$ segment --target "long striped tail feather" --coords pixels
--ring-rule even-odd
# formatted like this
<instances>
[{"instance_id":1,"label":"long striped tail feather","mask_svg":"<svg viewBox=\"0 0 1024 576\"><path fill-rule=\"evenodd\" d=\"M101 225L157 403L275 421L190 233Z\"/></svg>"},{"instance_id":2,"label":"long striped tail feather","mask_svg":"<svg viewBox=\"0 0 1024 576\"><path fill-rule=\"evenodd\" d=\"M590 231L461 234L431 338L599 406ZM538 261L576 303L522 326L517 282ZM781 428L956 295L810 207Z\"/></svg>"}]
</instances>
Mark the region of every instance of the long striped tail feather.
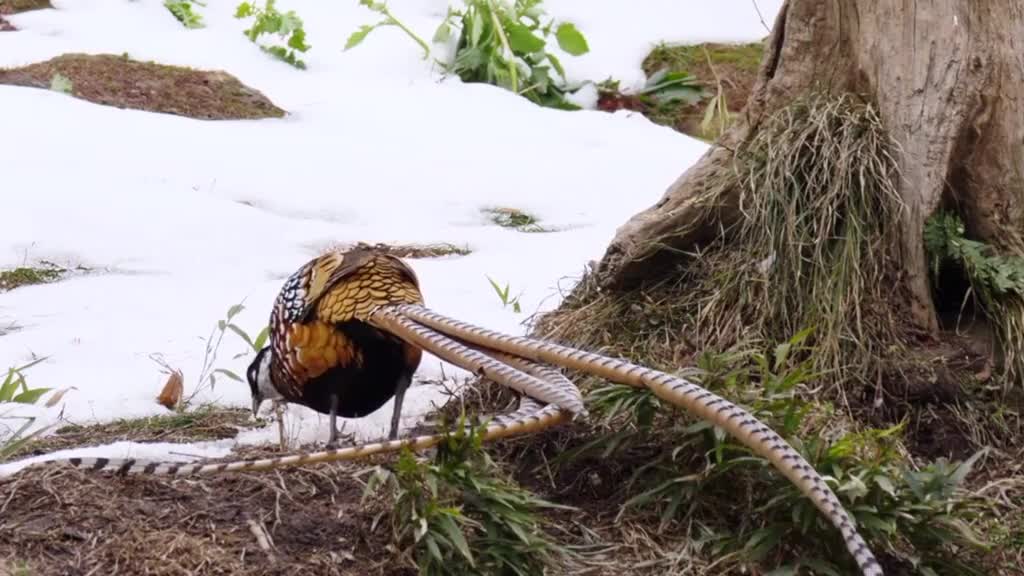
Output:
<instances>
[{"instance_id":1,"label":"long striped tail feather","mask_svg":"<svg viewBox=\"0 0 1024 576\"><path fill-rule=\"evenodd\" d=\"M452 360L458 366L483 374L499 383L523 392L518 409L510 413L497 415L485 427L482 437L484 441L493 441L519 435L533 434L562 423L574 417L573 413L554 403L547 403L544 399L556 399L575 408L582 408L582 399L574 384L558 371L538 363L490 350L478 352L430 329L402 318L397 321L385 322L385 329L414 338L425 343L428 350L436 350ZM49 460L31 464L27 468L64 464L96 472L113 472L123 475L187 476L234 472L249 472L365 458L373 455L400 451L406 448L415 451L424 451L443 441L444 434L432 434L311 452L301 452L271 458L245 459L222 462L176 462L129 458L79 457Z\"/></svg>"},{"instance_id":2,"label":"long striped tail feather","mask_svg":"<svg viewBox=\"0 0 1024 576\"><path fill-rule=\"evenodd\" d=\"M460 367L510 388L544 403L557 405L575 416L586 416L587 412L579 389L570 381L554 371L539 372L558 376L553 381L530 374L530 370L519 369L477 349L471 348L439 331L425 326L398 314L378 314L370 313L369 323ZM509 358L509 354L503 354L502 358Z\"/></svg>"},{"instance_id":3,"label":"long striped tail feather","mask_svg":"<svg viewBox=\"0 0 1024 576\"><path fill-rule=\"evenodd\" d=\"M379 454L397 452L407 448L415 452L426 450L442 442L446 436L442 434L430 434L389 441L376 442L319 451L295 453L271 458L245 459L222 462L181 462L120 458L90 457L49 460L31 464L24 469L67 463L73 467L98 472L112 472L123 475L177 476L202 475L233 472L250 472L360 459ZM493 441L519 435L533 434L570 420L570 413L554 405L543 405L524 398L525 402L513 413L499 416L487 424L482 434L483 441Z\"/></svg>"},{"instance_id":4,"label":"long striped tail feather","mask_svg":"<svg viewBox=\"0 0 1024 576\"><path fill-rule=\"evenodd\" d=\"M422 306L402 304L378 308L371 314L371 318L400 316L473 347L483 347L534 362L551 364L597 376L617 383L648 388L660 398L722 428L758 455L766 459L799 489L840 532L845 544L864 576L882 576L883 572L874 555L856 528L853 520L829 486L811 465L777 433L741 407L693 383L669 374L628 362L542 340L503 334L445 316Z\"/></svg>"}]
</instances>

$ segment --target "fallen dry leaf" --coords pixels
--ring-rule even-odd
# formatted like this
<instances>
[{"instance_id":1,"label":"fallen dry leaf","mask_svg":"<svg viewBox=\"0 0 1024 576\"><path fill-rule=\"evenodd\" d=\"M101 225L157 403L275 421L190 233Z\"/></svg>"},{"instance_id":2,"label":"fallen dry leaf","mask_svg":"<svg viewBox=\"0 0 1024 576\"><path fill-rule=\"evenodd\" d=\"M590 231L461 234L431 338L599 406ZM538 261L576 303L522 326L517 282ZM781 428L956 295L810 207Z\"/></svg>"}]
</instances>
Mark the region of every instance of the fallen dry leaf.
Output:
<instances>
[{"instance_id":1,"label":"fallen dry leaf","mask_svg":"<svg viewBox=\"0 0 1024 576\"><path fill-rule=\"evenodd\" d=\"M162 390L156 399L158 403L170 410L174 410L180 401L183 393L183 376L180 370L175 370L170 373L169 377Z\"/></svg>"}]
</instances>

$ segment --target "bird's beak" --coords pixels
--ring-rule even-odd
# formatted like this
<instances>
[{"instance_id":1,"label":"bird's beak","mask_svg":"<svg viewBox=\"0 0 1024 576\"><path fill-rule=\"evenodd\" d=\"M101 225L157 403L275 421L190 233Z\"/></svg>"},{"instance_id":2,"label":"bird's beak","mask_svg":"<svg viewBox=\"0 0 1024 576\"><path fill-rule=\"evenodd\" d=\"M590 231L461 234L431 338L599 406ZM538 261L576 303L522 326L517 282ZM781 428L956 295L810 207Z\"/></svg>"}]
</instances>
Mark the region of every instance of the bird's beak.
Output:
<instances>
[{"instance_id":1,"label":"bird's beak","mask_svg":"<svg viewBox=\"0 0 1024 576\"><path fill-rule=\"evenodd\" d=\"M252 400L252 410L254 418L258 417L258 412L263 400L260 396L254 396Z\"/></svg>"}]
</instances>

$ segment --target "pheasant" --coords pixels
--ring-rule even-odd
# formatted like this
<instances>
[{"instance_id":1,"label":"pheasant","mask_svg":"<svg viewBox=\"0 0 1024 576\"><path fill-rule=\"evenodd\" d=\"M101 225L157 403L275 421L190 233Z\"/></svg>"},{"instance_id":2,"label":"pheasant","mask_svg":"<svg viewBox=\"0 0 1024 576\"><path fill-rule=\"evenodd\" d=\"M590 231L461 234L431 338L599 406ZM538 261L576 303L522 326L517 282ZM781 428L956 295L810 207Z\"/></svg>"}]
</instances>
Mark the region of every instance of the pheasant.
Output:
<instances>
[{"instance_id":1,"label":"pheasant","mask_svg":"<svg viewBox=\"0 0 1024 576\"><path fill-rule=\"evenodd\" d=\"M445 316L425 307L414 272L398 258L364 250L331 253L308 262L287 280L271 312L271 340L247 369L255 412L264 399L278 398L303 403L332 416L332 431L336 415L361 415L378 408L392 397L396 398L389 441L270 458L216 463L182 463L96 457L49 460L95 471L114 470L124 474L180 475L263 470L357 458L404 449L422 450L440 443L442 435L427 435L395 440L402 398L424 350L525 395L517 412L497 418L485 430L485 441L535 432L587 413L577 388L549 364L637 387L646 387L660 398L722 428L756 454L766 459L804 494L840 532L863 576L883 576L883 571L850 516L825 480L786 440L746 410L724 398L682 378L622 360L533 338L509 336Z\"/></svg>"},{"instance_id":2,"label":"pheasant","mask_svg":"<svg viewBox=\"0 0 1024 576\"><path fill-rule=\"evenodd\" d=\"M366 416L394 398L389 440L396 439L405 392L422 359L422 350L365 322L366 316L374 307L398 304L424 304L417 277L409 266L394 256L362 250L345 253L331 252L309 261L286 280L272 307L268 345L259 351L247 370L254 417L264 400L282 400L303 405L330 416L330 434L327 445L333 447L338 440L337 417L354 418Z\"/></svg>"}]
</instances>

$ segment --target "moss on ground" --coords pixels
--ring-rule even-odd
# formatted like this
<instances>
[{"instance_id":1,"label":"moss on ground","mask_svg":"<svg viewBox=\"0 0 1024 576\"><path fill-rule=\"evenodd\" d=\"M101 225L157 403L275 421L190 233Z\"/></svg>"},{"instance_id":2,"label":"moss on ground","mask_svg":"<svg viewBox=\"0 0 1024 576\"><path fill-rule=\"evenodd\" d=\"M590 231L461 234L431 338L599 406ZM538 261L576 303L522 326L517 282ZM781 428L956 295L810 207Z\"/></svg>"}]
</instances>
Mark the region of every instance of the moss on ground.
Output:
<instances>
[{"instance_id":1,"label":"moss on ground","mask_svg":"<svg viewBox=\"0 0 1024 576\"><path fill-rule=\"evenodd\" d=\"M65 78L70 85L69 94L97 104L171 114L206 120L236 119L279 118L285 115L285 111L275 105L260 92L243 84L233 76L222 71L211 71L132 60L128 55L65 54L49 60L18 68L0 69L0 84L5 84L50 89L55 78Z\"/></svg>"},{"instance_id":2,"label":"moss on ground","mask_svg":"<svg viewBox=\"0 0 1024 576\"><path fill-rule=\"evenodd\" d=\"M514 229L521 232L546 232L552 230L539 224L539 219L535 216L519 209L507 207L494 207L481 210L493 223L501 227Z\"/></svg>"},{"instance_id":3,"label":"moss on ground","mask_svg":"<svg viewBox=\"0 0 1024 576\"><path fill-rule=\"evenodd\" d=\"M20 267L7 270L0 270L0 291L8 291L23 286L40 284L52 282L58 280L66 271L56 267Z\"/></svg>"}]
</instances>

